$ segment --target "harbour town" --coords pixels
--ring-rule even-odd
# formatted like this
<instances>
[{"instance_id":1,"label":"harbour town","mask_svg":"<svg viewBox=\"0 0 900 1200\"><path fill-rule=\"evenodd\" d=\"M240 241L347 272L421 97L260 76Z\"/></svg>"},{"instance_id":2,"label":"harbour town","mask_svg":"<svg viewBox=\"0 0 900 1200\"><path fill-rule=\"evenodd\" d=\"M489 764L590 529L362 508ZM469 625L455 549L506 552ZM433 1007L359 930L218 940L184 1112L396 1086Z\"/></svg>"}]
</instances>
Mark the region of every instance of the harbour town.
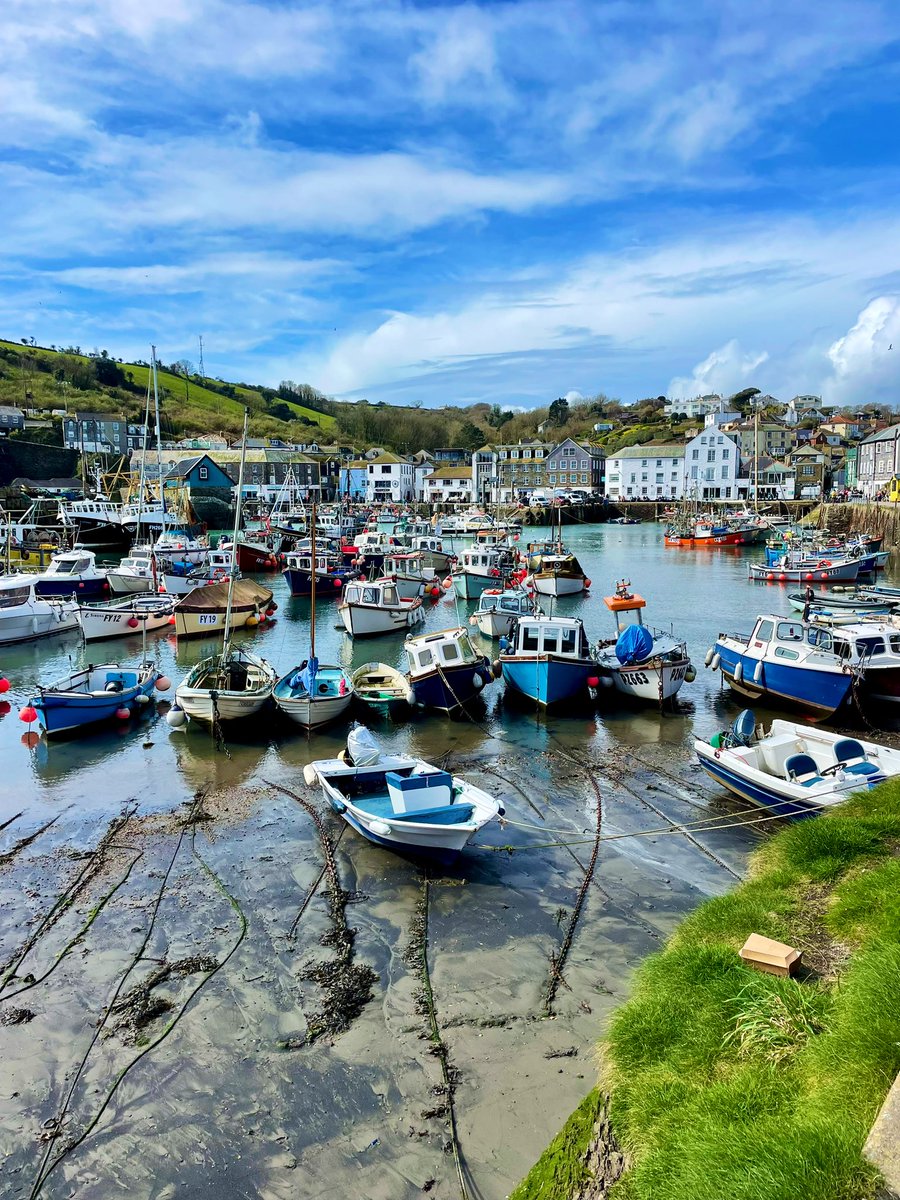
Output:
<instances>
[{"instance_id":1,"label":"harbour town","mask_svg":"<svg viewBox=\"0 0 900 1200\"><path fill-rule=\"evenodd\" d=\"M6 0L0 45L0 1200L900 1200L900 285L895 134L900 33L889 0L614 5L578 0L195 0L191 3Z\"/></svg>"}]
</instances>

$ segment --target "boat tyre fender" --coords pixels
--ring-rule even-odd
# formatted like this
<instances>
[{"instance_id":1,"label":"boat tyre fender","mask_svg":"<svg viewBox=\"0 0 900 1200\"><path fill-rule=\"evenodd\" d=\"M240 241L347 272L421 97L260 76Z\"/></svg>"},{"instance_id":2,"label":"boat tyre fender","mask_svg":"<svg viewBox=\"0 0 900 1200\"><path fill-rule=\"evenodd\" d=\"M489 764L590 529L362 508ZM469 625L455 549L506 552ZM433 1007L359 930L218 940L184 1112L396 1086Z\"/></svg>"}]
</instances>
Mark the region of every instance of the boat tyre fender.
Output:
<instances>
[{"instance_id":1,"label":"boat tyre fender","mask_svg":"<svg viewBox=\"0 0 900 1200\"><path fill-rule=\"evenodd\" d=\"M710 663L710 668L714 671L718 670L720 666L721 662L719 653L714 652L712 659Z\"/></svg>"}]
</instances>

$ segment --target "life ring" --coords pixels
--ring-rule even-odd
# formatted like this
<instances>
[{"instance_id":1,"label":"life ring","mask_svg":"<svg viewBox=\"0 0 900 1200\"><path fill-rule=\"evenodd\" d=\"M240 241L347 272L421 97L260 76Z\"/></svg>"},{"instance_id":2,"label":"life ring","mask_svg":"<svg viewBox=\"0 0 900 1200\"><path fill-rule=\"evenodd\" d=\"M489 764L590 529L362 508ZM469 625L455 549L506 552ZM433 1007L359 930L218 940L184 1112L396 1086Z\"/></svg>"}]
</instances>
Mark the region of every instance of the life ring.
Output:
<instances>
[{"instance_id":1,"label":"life ring","mask_svg":"<svg viewBox=\"0 0 900 1200\"><path fill-rule=\"evenodd\" d=\"M820 567L828 567L832 566L831 560L820 560Z\"/></svg>"},{"instance_id":2,"label":"life ring","mask_svg":"<svg viewBox=\"0 0 900 1200\"><path fill-rule=\"evenodd\" d=\"M500 570L495 567L490 570L489 574L493 578L500 578Z\"/></svg>"}]
</instances>

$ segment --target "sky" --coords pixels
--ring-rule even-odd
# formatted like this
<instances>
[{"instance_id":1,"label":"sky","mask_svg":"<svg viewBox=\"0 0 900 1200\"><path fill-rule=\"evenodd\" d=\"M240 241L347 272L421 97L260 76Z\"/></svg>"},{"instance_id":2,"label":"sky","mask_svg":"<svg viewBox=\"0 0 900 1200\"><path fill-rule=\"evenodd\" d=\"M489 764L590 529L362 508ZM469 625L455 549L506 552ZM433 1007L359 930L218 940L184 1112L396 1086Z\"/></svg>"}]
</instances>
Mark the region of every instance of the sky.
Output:
<instances>
[{"instance_id":1,"label":"sky","mask_svg":"<svg viewBox=\"0 0 900 1200\"><path fill-rule=\"evenodd\" d=\"M0 41L0 336L146 359L154 342L163 361L197 360L201 333L207 374L252 383L307 382L338 398L432 405L487 402L520 409L567 394L678 397L756 386L782 399L812 392L833 403L900 402L900 23L892 0L539 0L451 4L389 0L335 0L326 5L225 0L4 0Z\"/></svg>"}]
</instances>

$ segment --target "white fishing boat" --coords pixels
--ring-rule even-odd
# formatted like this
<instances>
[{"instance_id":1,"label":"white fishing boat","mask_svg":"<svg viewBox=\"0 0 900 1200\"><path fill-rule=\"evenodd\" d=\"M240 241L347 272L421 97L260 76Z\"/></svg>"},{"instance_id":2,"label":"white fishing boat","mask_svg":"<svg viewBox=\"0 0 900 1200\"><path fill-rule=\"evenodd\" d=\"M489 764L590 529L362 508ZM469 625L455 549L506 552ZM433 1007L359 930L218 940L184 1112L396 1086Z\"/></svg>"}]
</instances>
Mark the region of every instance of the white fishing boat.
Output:
<instances>
[{"instance_id":1,"label":"white fishing boat","mask_svg":"<svg viewBox=\"0 0 900 1200\"><path fill-rule=\"evenodd\" d=\"M409 679L397 669L388 664L377 662L369 662L354 670L351 677L354 692L358 700L384 715L398 715L407 711L414 703L413 689Z\"/></svg>"},{"instance_id":2,"label":"white fishing boat","mask_svg":"<svg viewBox=\"0 0 900 1200\"><path fill-rule=\"evenodd\" d=\"M386 848L445 864L453 862L478 831L504 812L499 800L463 779L410 756L382 754L366 729L352 730L343 758L312 761L304 769L304 779L311 786L318 782L330 807L367 840Z\"/></svg>"},{"instance_id":3,"label":"white fishing boat","mask_svg":"<svg viewBox=\"0 0 900 1200\"><path fill-rule=\"evenodd\" d=\"M452 581L457 595L463 599L476 599L488 587L497 587L500 580L511 570L512 562L510 553L494 547L475 547L464 551L451 572Z\"/></svg>"},{"instance_id":4,"label":"white fishing boat","mask_svg":"<svg viewBox=\"0 0 900 1200\"><path fill-rule=\"evenodd\" d=\"M402 600L411 600L425 595L427 591L437 588L440 593L440 584L436 577L434 567L425 567L422 553L409 552L407 553L393 553L385 558L382 570L384 578L389 578L396 584L398 593Z\"/></svg>"},{"instance_id":5,"label":"white fishing boat","mask_svg":"<svg viewBox=\"0 0 900 1200\"><path fill-rule=\"evenodd\" d=\"M55 634L78 629L77 603L72 599L55 599L42 597L36 593L32 577L20 574L0 577L0 646L35 640Z\"/></svg>"},{"instance_id":6,"label":"white fishing boat","mask_svg":"<svg viewBox=\"0 0 900 1200\"><path fill-rule=\"evenodd\" d=\"M527 617L540 611L537 606L533 595L523 588L504 590L495 588L485 590L481 595L479 606L469 620L484 635L491 638L498 638L509 635L515 622L521 617Z\"/></svg>"},{"instance_id":7,"label":"white fishing boat","mask_svg":"<svg viewBox=\"0 0 900 1200\"><path fill-rule=\"evenodd\" d=\"M159 590L174 596L185 596L196 588L216 583L226 582L233 575L236 580L241 578L240 573L234 565L234 555L232 551L218 548L210 551L203 563L196 565L188 563L178 564L170 562L164 565L161 576Z\"/></svg>"},{"instance_id":8,"label":"white fishing boat","mask_svg":"<svg viewBox=\"0 0 900 1200\"><path fill-rule=\"evenodd\" d=\"M354 581L346 586L338 610L345 629L354 637L383 634L401 629L406 630L425 621L425 612L420 598L405 600L399 595L397 585L387 578L370 582Z\"/></svg>"},{"instance_id":9,"label":"white fishing boat","mask_svg":"<svg viewBox=\"0 0 900 1200\"><path fill-rule=\"evenodd\" d=\"M642 615L646 602L642 597L630 591L630 581L622 580L617 583L615 595L604 597L604 603L613 614L616 626L616 637L613 644L598 645L595 655L601 678L610 679L618 691L635 699L661 704L675 696L685 682L691 682L696 677L684 642L667 633L644 625Z\"/></svg>"},{"instance_id":10,"label":"white fishing boat","mask_svg":"<svg viewBox=\"0 0 900 1200\"><path fill-rule=\"evenodd\" d=\"M209 551L209 545L205 537L197 537L188 530L183 528L166 530L161 534L154 544L153 551L158 559L170 559L190 562L196 564L203 562Z\"/></svg>"},{"instance_id":11,"label":"white fishing boat","mask_svg":"<svg viewBox=\"0 0 900 1200\"><path fill-rule=\"evenodd\" d=\"M184 722L184 716L215 726L221 721L243 719L256 715L270 699L277 677L275 670L262 658L244 649L231 647L232 613L236 590L251 588L268 593L271 601L271 591L247 580L236 581L232 575L227 585L226 606L222 619L223 639L222 651L197 663L176 691L176 708L167 714L167 721L174 726ZM234 534L235 544L239 532L249 410L245 409L237 492ZM223 585L213 585L199 589L178 603L179 607L191 601L194 607L181 610L183 617L192 613L199 617L203 616L202 596ZM208 612L218 620L221 614L215 609ZM199 628L202 633L217 627L213 625ZM248 624L252 613L248 613L243 623ZM258 603L252 599L247 602L252 606Z\"/></svg>"},{"instance_id":12,"label":"white fishing boat","mask_svg":"<svg viewBox=\"0 0 900 1200\"><path fill-rule=\"evenodd\" d=\"M319 727L341 716L352 702L354 691L350 676L342 666L331 664L320 664L316 656L316 603L317 581L316 572L311 572L310 613L310 657L298 667L291 670L276 683L273 694L277 707L291 719L307 729ZM311 535L310 562L316 561L316 535L317 525L316 506L314 502L311 511Z\"/></svg>"},{"instance_id":13,"label":"white fishing boat","mask_svg":"<svg viewBox=\"0 0 900 1200\"><path fill-rule=\"evenodd\" d=\"M530 580L537 594L555 597L559 597L582 594L590 585L590 581L586 576L576 556L570 553L541 554L539 568L532 572Z\"/></svg>"},{"instance_id":14,"label":"white fishing boat","mask_svg":"<svg viewBox=\"0 0 900 1200\"><path fill-rule=\"evenodd\" d=\"M85 641L101 640L131 635L144 631L151 632L170 626L174 611L175 600L170 596L151 594L140 594L100 604L83 605L78 608L77 615Z\"/></svg>"},{"instance_id":15,"label":"white fishing boat","mask_svg":"<svg viewBox=\"0 0 900 1200\"><path fill-rule=\"evenodd\" d=\"M107 571L107 578L110 590L115 595L127 595L155 590L155 566L152 551L148 548L132 548L131 553L120 561L118 566Z\"/></svg>"},{"instance_id":16,"label":"white fishing boat","mask_svg":"<svg viewBox=\"0 0 900 1200\"><path fill-rule=\"evenodd\" d=\"M696 738L694 747L703 769L714 779L743 800L787 817L806 817L842 803L851 793L865 790L900 774L900 751L870 741L848 737L813 725L775 719L768 732L756 724L753 712L745 709L726 732L716 734L707 742Z\"/></svg>"}]
</instances>

